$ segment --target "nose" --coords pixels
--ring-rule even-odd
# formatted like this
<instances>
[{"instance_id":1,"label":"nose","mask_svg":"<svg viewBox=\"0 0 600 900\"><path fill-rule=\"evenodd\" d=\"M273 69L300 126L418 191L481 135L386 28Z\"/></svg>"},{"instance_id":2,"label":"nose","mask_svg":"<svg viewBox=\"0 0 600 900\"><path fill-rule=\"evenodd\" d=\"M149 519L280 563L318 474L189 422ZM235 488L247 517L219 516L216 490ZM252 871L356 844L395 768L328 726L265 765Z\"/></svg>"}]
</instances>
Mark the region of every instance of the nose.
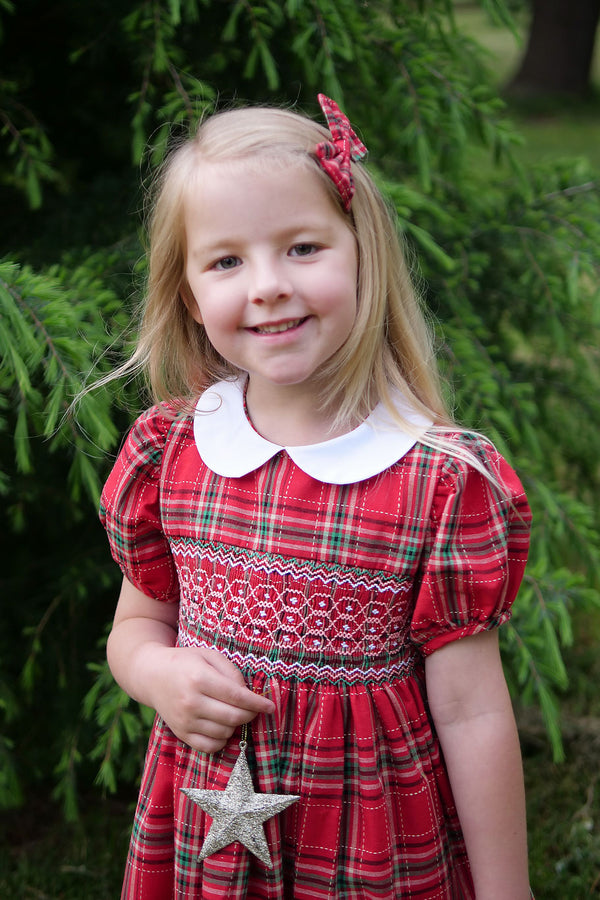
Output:
<instances>
[{"instance_id":1,"label":"nose","mask_svg":"<svg viewBox=\"0 0 600 900\"><path fill-rule=\"evenodd\" d=\"M286 299L291 295L293 289L289 276L286 274L284 264L280 261L270 258L256 259L250 267L250 275L248 289L248 298L251 303L258 304L267 304L276 303Z\"/></svg>"}]
</instances>

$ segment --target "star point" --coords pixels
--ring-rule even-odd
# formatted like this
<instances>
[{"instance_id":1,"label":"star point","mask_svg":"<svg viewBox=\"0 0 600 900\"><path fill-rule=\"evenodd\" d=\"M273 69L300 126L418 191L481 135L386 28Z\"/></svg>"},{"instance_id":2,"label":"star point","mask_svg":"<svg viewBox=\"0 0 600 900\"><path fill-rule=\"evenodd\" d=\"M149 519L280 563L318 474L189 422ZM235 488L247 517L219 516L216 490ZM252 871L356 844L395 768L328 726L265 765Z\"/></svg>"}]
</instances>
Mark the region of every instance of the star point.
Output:
<instances>
[{"instance_id":1,"label":"star point","mask_svg":"<svg viewBox=\"0 0 600 900\"><path fill-rule=\"evenodd\" d=\"M255 793L245 753L242 749L224 790L181 788L182 792L213 819L212 824L201 849L198 859L202 861L212 854L236 841L240 843L256 856L269 868L273 867L264 829L264 822L281 812L293 803L300 799L300 795L272 794Z\"/></svg>"}]
</instances>

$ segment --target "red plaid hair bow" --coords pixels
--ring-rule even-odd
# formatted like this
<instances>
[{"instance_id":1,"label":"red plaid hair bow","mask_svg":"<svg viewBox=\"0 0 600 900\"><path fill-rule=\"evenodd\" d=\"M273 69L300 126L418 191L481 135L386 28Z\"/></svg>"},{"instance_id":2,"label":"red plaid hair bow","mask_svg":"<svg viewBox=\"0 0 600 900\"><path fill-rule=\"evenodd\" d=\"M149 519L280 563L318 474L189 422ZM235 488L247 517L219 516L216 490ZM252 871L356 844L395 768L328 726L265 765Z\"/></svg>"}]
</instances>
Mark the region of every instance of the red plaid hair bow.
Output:
<instances>
[{"instance_id":1,"label":"red plaid hair bow","mask_svg":"<svg viewBox=\"0 0 600 900\"><path fill-rule=\"evenodd\" d=\"M334 101L322 94L318 94L318 100L327 121L333 140L319 143L316 147L316 154L320 165L335 184L340 194L345 211L349 212L354 192L354 182L351 171L351 161L357 161L365 157L367 153L367 149L354 132L348 119Z\"/></svg>"}]
</instances>

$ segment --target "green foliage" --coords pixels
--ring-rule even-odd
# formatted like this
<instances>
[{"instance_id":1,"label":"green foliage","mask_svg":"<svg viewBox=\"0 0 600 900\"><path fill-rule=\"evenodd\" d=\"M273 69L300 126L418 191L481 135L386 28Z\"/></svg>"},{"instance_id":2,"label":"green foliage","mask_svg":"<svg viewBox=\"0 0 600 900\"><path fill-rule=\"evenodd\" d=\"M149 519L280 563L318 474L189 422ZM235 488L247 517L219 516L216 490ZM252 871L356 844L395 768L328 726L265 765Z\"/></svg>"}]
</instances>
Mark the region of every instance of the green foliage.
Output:
<instances>
[{"instance_id":1,"label":"green foliage","mask_svg":"<svg viewBox=\"0 0 600 900\"><path fill-rule=\"evenodd\" d=\"M77 423L69 408L87 373L107 370L110 363L107 353L123 350L120 341L107 337L107 321L118 335L130 318L108 284L128 255L124 247L87 257L84 264L69 258L40 275L8 261L0 264L0 425L3 556L3 627L0 642L0 703L2 775L0 781L0 804L7 807L22 802L24 784L40 778L58 780L57 792L69 817L77 815L77 768L94 741L81 741L77 724L82 698L87 686L85 667L89 636L101 629L109 616L117 578L103 551L101 527L92 518L109 462L107 451L115 446L130 414L119 415L119 407L126 406L123 395L101 390L85 395L77 407ZM94 604L105 596L112 596L103 608Z\"/></svg>"},{"instance_id":2,"label":"green foliage","mask_svg":"<svg viewBox=\"0 0 600 900\"><path fill-rule=\"evenodd\" d=\"M42 125L31 110L19 100L19 85L15 81L0 77L0 138L10 163L10 178L25 194L32 209L38 209L42 202L42 184L46 182L55 183L60 182L59 174L53 165L53 149ZM0 0L0 15L4 12L10 14L14 13L14 4L8 0ZM0 17L0 43L4 35L2 20Z\"/></svg>"},{"instance_id":3,"label":"green foliage","mask_svg":"<svg viewBox=\"0 0 600 900\"><path fill-rule=\"evenodd\" d=\"M34 469L32 438L47 440L47 452L67 451L70 463L68 473L72 499L77 502L84 490L96 504L101 493L96 461L117 442L118 431L111 415L113 397L109 392L100 390L88 394L78 407L77 424L66 410L82 386L82 376L100 368L92 353L98 341L106 342L104 320L110 318L114 327L125 327L126 320L117 296L93 273L93 257L86 265L72 268L54 266L45 275L36 275L27 267L21 268L10 262L0 263L0 313L2 324L0 331L0 383L3 399L9 401L0 415L0 429L7 430L10 418L15 420L12 428L17 471L30 475ZM0 471L0 489L7 489L7 474ZM103 267L111 263L110 257L103 255L101 261Z\"/></svg>"},{"instance_id":4,"label":"green foliage","mask_svg":"<svg viewBox=\"0 0 600 900\"><path fill-rule=\"evenodd\" d=\"M133 781L137 776L139 769L139 760L144 751L148 732L154 718L154 711L133 702L115 683L106 662L89 665L90 671L95 674L95 682L85 698L83 706L84 718L88 721L95 721L100 731L100 736L89 757L100 763L96 782L111 793L116 792L118 779ZM118 772L115 764L118 759Z\"/></svg>"},{"instance_id":5,"label":"green foliage","mask_svg":"<svg viewBox=\"0 0 600 900\"><path fill-rule=\"evenodd\" d=\"M0 736L0 809L20 803L22 799L22 792L14 761L14 742L3 733ZM9 727L17 716L18 702L9 685L0 680L0 712L1 720Z\"/></svg>"},{"instance_id":6,"label":"green foliage","mask_svg":"<svg viewBox=\"0 0 600 900\"><path fill-rule=\"evenodd\" d=\"M53 156L53 149L41 125L31 112L15 101L14 97L19 87L13 82L0 80L0 137L6 145L6 153L12 164L11 179L26 195L32 209L38 209L42 202L42 182L59 182L59 176L52 164Z\"/></svg>"},{"instance_id":7,"label":"green foliage","mask_svg":"<svg viewBox=\"0 0 600 900\"><path fill-rule=\"evenodd\" d=\"M114 385L84 394L73 417L70 401L89 379L108 371L126 348L132 315L130 274L144 275L134 225L127 219L134 176L130 162L159 161L174 136L194 125L207 109L236 102L239 95L254 101L293 102L315 112L317 88L342 101L371 151L372 171L396 209L425 299L439 324L440 353L460 420L489 434L522 475L534 512L531 560L513 619L503 633L507 673L514 696L541 708L556 759L563 755L556 698L569 680L563 659L572 639L572 616L576 610L597 608L600 588L600 474L596 446L600 410L599 317L600 213L598 175L576 160L521 170L512 154L519 141L487 76L479 47L456 27L453 2L299 0L223 3L218 0L134 0L129 4L66 1L47 21L66 51L46 69L69 81L73 122L64 118L64 84L32 78L41 57L15 58L23 14L0 0L5 17L0 107L5 110L0 178L9 213L0 272L0 482L4 564L3 595L17 600L4 606L0 646L0 805L19 804L30 785L50 781L69 818L76 817L80 784L96 780L106 792L136 778L150 717L113 685L104 661L101 637L112 612L118 577L93 509L120 437L142 402L135 385ZM512 27L507 3L487 0L481 4L504 25ZM13 198L23 192L38 213L23 213ZM45 109L43 127L33 113Z\"/></svg>"}]
</instances>

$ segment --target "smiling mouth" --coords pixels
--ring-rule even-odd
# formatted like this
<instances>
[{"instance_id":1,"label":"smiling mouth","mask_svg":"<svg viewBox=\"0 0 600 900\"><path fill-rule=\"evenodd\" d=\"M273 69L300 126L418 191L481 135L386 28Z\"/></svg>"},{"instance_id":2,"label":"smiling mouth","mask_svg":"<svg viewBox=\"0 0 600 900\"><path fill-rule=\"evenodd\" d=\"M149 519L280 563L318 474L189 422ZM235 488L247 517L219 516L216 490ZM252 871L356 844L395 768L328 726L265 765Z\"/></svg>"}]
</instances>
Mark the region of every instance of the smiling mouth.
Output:
<instances>
[{"instance_id":1,"label":"smiling mouth","mask_svg":"<svg viewBox=\"0 0 600 900\"><path fill-rule=\"evenodd\" d=\"M304 317L284 322L253 327L251 330L259 334L270 334L286 332L295 328L305 321L309 317Z\"/></svg>"}]
</instances>

